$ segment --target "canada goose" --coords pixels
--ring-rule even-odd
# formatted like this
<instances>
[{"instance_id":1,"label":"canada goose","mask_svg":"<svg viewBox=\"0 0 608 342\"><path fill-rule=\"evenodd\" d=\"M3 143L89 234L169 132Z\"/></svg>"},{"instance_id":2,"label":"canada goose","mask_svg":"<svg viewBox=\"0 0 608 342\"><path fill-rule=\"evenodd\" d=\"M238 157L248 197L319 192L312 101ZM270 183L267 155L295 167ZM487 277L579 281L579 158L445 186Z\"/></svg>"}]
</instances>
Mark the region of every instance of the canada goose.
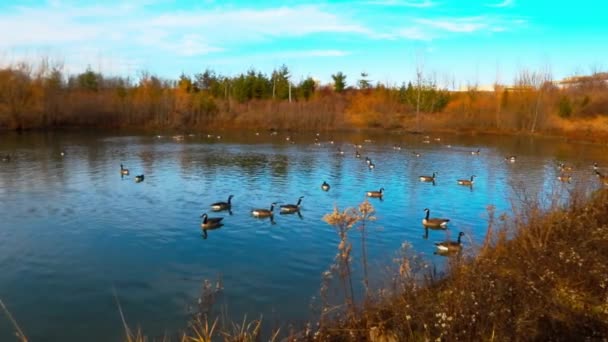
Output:
<instances>
[{"instance_id":1,"label":"canada goose","mask_svg":"<svg viewBox=\"0 0 608 342\"><path fill-rule=\"evenodd\" d=\"M401 150L401 146L399 145L394 145L393 148L395 150Z\"/></svg>"},{"instance_id":2,"label":"canada goose","mask_svg":"<svg viewBox=\"0 0 608 342\"><path fill-rule=\"evenodd\" d=\"M10 162L11 160L11 156L8 154L6 154L6 155L2 157L2 161L5 162Z\"/></svg>"},{"instance_id":3,"label":"canada goose","mask_svg":"<svg viewBox=\"0 0 608 342\"><path fill-rule=\"evenodd\" d=\"M296 204L291 204L281 205L280 208L281 213L294 213L299 211L302 200L304 196L300 196Z\"/></svg>"},{"instance_id":4,"label":"canada goose","mask_svg":"<svg viewBox=\"0 0 608 342\"><path fill-rule=\"evenodd\" d=\"M477 149L477 151L471 151L471 155L479 155L480 153L480 149Z\"/></svg>"},{"instance_id":5,"label":"canada goose","mask_svg":"<svg viewBox=\"0 0 608 342\"><path fill-rule=\"evenodd\" d=\"M139 175L135 176L135 182L139 183L140 182L144 181L144 175L142 174L143 175Z\"/></svg>"},{"instance_id":6,"label":"canada goose","mask_svg":"<svg viewBox=\"0 0 608 342\"><path fill-rule=\"evenodd\" d=\"M337 152L339 155L344 155L344 151L343 151L339 148L338 147Z\"/></svg>"},{"instance_id":7,"label":"canada goose","mask_svg":"<svg viewBox=\"0 0 608 342\"><path fill-rule=\"evenodd\" d=\"M594 171L598 171L599 170L599 166L597 162L594 162L593 165L593 169Z\"/></svg>"},{"instance_id":8,"label":"canada goose","mask_svg":"<svg viewBox=\"0 0 608 342\"><path fill-rule=\"evenodd\" d=\"M129 175L129 170L123 167L123 164L120 164L120 174L123 175Z\"/></svg>"},{"instance_id":9,"label":"canada goose","mask_svg":"<svg viewBox=\"0 0 608 342\"><path fill-rule=\"evenodd\" d=\"M60 156L63 156L61 157L65 156L65 152L63 151L61 151L60 154Z\"/></svg>"},{"instance_id":10,"label":"canada goose","mask_svg":"<svg viewBox=\"0 0 608 342\"><path fill-rule=\"evenodd\" d=\"M462 247L461 242L461 238L464 234L463 232L459 232L457 241L451 241L447 240L442 242L436 242L435 244L438 250L443 251L459 251Z\"/></svg>"},{"instance_id":11,"label":"canada goose","mask_svg":"<svg viewBox=\"0 0 608 342\"><path fill-rule=\"evenodd\" d=\"M222 202L222 201L211 204L211 208L213 211L217 211L230 210L231 208L231 199L235 196L231 195L230 194L226 202Z\"/></svg>"},{"instance_id":12,"label":"canada goose","mask_svg":"<svg viewBox=\"0 0 608 342\"><path fill-rule=\"evenodd\" d=\"M322 190L324 191L328 191L330 188L330 186L325 180L321 186Z\"/></svg>"},{"instance_id":13,"label":"canada goose","mask_svg":"<svg viewBox=\"0 0 608 342\"><path fill-rule=\"evenodd\" d=\"M365 160L368 165L371 163L371 159L368 157L366 157Z\"/></svg>"},{"instance_id":14,"label":"canada goose","mask_svg":"<svg viewBox=\"0 0 608 342\"><path fill-rule=\"evenodd\" d=\"M357 158L361 158L361 156L359 152L360 151L356 151L355 157Z\"/></svg>"},{"instance_id":15,"label":"canada goose","mask_svg":"<svg viewBox=\"0 0 608 342\"><path fill-rule=\"evenodd\" d=\"M412 153L415 157L419 157L422 155L420 153L416 152L412 152Z\"/></svg>"},{"instance_id":16,"label":"canada goose","mask_svg":"<svg viewBox=\"0 0 608 342\"><path fill-rule=\"evenodd\" d=\"M209 229L216 228L220 226L223 219L222 217L210 217L205 213L201 215L202 220L203 219L200 226L204 229Z\"/></svg>"},{"instance_id":17,"label":"canada goose","mask_svg":"<svg viewBox=\"0 0 608 342\"><path fill-rule=\"evenodd\" d=\"M509 156L505 157L505 160L512 163L516 161L516 156Z\"/></svg>"},{"instance_id":18,"label":"canada goose","mask_svg":"<svg viewBox=\"0 0 608 342\"><path fill-rule=\"evenodd\" d=\"M366 195L369 197L380 198L384 195L383 194L384 188L380 188L379 191L367 191Z\"/></svg>"},{"instance_id":19,"label":"canada goose","mask_svg":"<svg viewBox=\"0 0 608 342\"><path fill-rule=\"evenodd\" d=\"M461 179L457 180L457 182L459 185L472 186L474 182L475 175L472 175L470 178L470 180L465 179Z\"/></svg>"},{"instance_id":20,"label":"canada goose","mask_svg":"<svg viewBox=\"0 0 608 342\"><path fill-rule=\"evenodd\" d=\"M419 176L420 181L423 182L435 182L436 173L438 172L433 172L432 176L427 176L425 175Z\"/></svg>"},{"instance_id":21,"label":"canada goose","mask_svg":"<svg viewBox=\"0 0 608 342\"><path fill-rule=\"evenodd\" d=\"M369 165L368 163L368 168L371 170L375 168L375 164L374 163L370 161Z\"/></svg>"},{"instance_id":22,"label":"canada goose","mask_svg":"<svg viewBox=\"0 0 608 342\"><path fill-rule=\"evenodd\" d=\"M596 170L595 172L597 177L599 178L600 182L604 185L608 186L608 176L604 175L598 171Z\"/></svg>"},{"instance_id":23,"label":"canada goose","mask_svg":"<svg viewBox=\"0 0 608 342\"><path fill-rule=\"evenodd\" d=\"M573 169L573 167L569 165L563 164L565 163L560 162L558 165L559 170L562 172L571 172Z\"/></svg>"},{"instance_id":24,"label":"canada goose","mask_svg":"<svg viewBox=\"0 0 608 342\"><path fill-rule=\"evenodd\" d=\"M567 174L561 174L557 176L557 180L561 181L562 182L566 182L570 183L572 176Z\"/></svg>"},{"instance_id":25,"label":"canada goose","mask_svg":"<svg viewBox=\"0 0 608 342\"><path fill-rule=\"evenodd\" d=\"M269 217L273 216L273 211L274 207L276 204L276 202L273 202L270 207L270 209L253 209L251 212L251 214L255 217L263 218L264 217Z\"/></svg>"},{"instance_id":26,"label":"canada goose","mask_svg":"<svg viewBox=\"0 0 608 342\"><path fill-rule=\"evenodd\" d=\"M433 228L440 228L444 229L447 228L447 225L450 220L449 219L439 218L430 218L430 211L427 207L423 210L427 213L426 214L425 218L423 218L422 223L424 227Z\"/></svg>"}]
</instances>

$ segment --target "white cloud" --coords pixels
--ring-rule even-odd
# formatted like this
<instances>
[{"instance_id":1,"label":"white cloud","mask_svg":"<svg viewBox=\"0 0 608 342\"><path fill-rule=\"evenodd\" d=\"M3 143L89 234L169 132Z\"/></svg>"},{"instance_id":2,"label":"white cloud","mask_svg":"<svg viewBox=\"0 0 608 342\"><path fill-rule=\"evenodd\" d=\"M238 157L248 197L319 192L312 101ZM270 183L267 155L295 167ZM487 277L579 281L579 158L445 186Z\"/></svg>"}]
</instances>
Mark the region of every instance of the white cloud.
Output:
<instances>
[{"instance_id":1,"label":"white cloud","mask_svg":"<svg viewBox=\"0 0 608 342\"><path fill-rule=\"evenodd\" d=\"M489 26L484 17L467 17L463 18L456 18L434 19L415 19L416 22L430 27L445 31L461 33L469 33L481 30Z\"/></svg>"},{"instance_id":2,"label":"white cloud","mask_svg":"<svg viewBox=\"0 0 608 342\"><path fill-rule=\"evenodd\" d=\"M357 24L348 22L336 15L322 10L316 6L302 5L304 6L274 8L257 10L249 9L203 11L191 12L177 12L164 14L148 21L152 27L202 29L219 36L237 38L256 36L260 37L269 36L300 36L317 33L346 33L371 34L368 29Z\"/></svg>"},{"instance_id":3,"label":"white cloud","mask_svg":"<svg viewBox=\"0 0 608 342\"><path fill-rule=\"evenodd\" d=\"M408 27L397 31L397 36L400 37L412 40L424 40L422 41L430 40L433 38L433 34L428 30L424 30L423 28L419 27Z\"/></svg>"},{"instance_id":4,"label":"white cloud","mask_svg":"<svg viewBox=\"0 0 608 342\"><path fill-rule=\"evenodd\" d=\"M315 6L308 5L262 9L224 9L184 11L171 11L157 14L146 11L130 3L106 7L96 6L73 7L56 2L43 8L15 7L10 13L0 14L0 32L11 32L0 39L0 48L7 48L41 46L62 46L93 42L100 46L116 47L125 46L136 49L135 43L151 48L157 47L183 55L198 55L221 51L229 44L249 44L279 37L297 37L320 33L353 34L372 36L373 32L365 27Z\"/></svg>"},{"instance_id":5,"label":"white cloud","mask_svg":"<svg viewBox=\"0 0 608 342\"><path fill-rule=\"evenodd\" d=\"M488 4L485 6L492 7L500 8L512 6L514 2L513 0L504 0L503 2L494 4Z\"/></svg>"},{"instance_id":6,"label":"white cloud","mask_svg":"<svg viewBox=\"0 0 608 342\"><path fill-rule=\"evenodd\" d=\"M427 8L436 6L436 3L429 0L417 1L413 1L391 0L372 0L364 2L364 4L372 5L387 6L411 7L418 8Z\"/></svg>"},{"instance_id":7,"label":"white cloud","mask_svg":"<svg viewBox=\"0 0 608 342\"><path fill-rule=\"evenodd\" d=\"M296 58L317 57L341 57L346 56L350 54L350 52L342 50L327 49L329 50L314 50L292 51L275 54L271 57L286 58Z\"/></svg>"}]
</instances>

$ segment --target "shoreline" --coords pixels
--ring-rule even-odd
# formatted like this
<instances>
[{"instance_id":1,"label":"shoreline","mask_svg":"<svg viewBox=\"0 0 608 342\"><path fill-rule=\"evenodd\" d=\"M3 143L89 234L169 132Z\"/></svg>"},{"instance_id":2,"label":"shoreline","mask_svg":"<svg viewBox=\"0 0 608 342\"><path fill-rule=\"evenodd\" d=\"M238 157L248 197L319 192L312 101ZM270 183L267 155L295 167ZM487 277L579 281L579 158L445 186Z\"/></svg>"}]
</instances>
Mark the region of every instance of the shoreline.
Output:
<instances>
[{"instance_id":1,"label":"shoreline","mask_svg":"<svg viewBox=\"0 0 608 342\"><path fill-rule=\"evenodd\" d=\"M77 126L13 129L0 129L0 133L13 133L18 134L34 132L39 133L76 132L80 131L85 132L93 131L100 132L131 132L139 134L151 134L155 133L170 134L187 134L213 131L224 134L231 131L244 132L250 132L263 131L270 132L274 131L301 134L312 134L320 132L327 133L350 134L361 133L366 134L384 134L431 135L444 134L460 136L487 136L510 137L526 137L556 139L568 142L586 143L597 145L608 145L608 132L600 131L585 132L581 131L555 131L557 130L535 132L503 130L458 129L440 128L424 129L419 131L405 128L361 128L349 127L322 129L299 129L253 128L239 127L231 128L221 125L207 126L208 131L201 127L196 127L189 129L174 127L134 127L124 126L120 127L92 126Z\"/></svg>"}]
</instances>

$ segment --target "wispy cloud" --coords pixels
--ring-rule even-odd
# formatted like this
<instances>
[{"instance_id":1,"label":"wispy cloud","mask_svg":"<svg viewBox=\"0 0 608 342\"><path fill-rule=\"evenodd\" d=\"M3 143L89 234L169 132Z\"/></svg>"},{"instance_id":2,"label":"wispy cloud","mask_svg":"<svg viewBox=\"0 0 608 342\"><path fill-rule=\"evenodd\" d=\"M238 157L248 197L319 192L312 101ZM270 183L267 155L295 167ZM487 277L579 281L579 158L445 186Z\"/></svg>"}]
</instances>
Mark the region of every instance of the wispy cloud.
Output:
<instances>
[{"instance_id":1,"label":"wispy cloud","mask_svg":"<svg viewBox=\"0 0 608 342\"><path fill-rule=\"evenodd\" d=\"M171 11L158 14L142 11L135 6L126 4L118 7L88 6L79 7L65 6L59 2L42 8L17 7L10 13L0 14L0 31L13 33L4 36L0 43L0 48L32 46L55 46L63 44L76 44L86 42L95 42L100 45L122 44L126 45L141 44L150 47L166 48L182 55L194 55L222 51L227 43L252 43L256 41L276 37L291 37L322 33L372 35L372 31L352 21L314 6L308 5L262 9L224 9L184 11ZM178 51L180 45L184 49Z\"/></svg>"},{"instance_id":2,"label":"wispy cloud","mask_svg":"<svg viewBox=\"0 0 608 342\"><path fill-rule=\"evenodd\" d=\"M426 30L421 27L409 27L401 29L396 32L396 36L399 37L408 39L413 40L418 40L427 41L433 39L434 35L430 30Z\"/></svg>"},{"instance_id":3,"label":"wispy cloud","mask_svg":"<svg viewBox=\"0 0 608 342\"><path fill-rule=\"evenodd\" d=\"M436 3L429 0L417 1L390 0L369 0L362 3L370 5L389 6L407 7L422 8L427 8L436 6Z\"/></svg>"},{"instance_id":4,"label":"wispy cloud","mask_svg":"<svg viewBox=\"0 0 608 342\"><path fill-rule=\"evenodd\" d=\"M505 0L499 3L492 4L488 4L485 6L492 7L500 8L512 6L514 4L514 0Z\"/></svg>"},{"instance_id":5,"label":"wispy cloud","mask_svg":"<svg viewBox=\"0 0 608 342\"><path fill-rule=\"evenodd\" d=\"M356 23L350 22L343 18L312 5L304 5L293 7L285 7L255 10L251 9L223 10L188 12L176 12L161 15L148 21L148 25L159 28L177 28L202 29L219 36L242 39L242 37L289 36L300 36L317 33L346 33L371 34L370 30Z\"/></svg>"},{"instance_id":6,"label":"wispy cloud","mask_svg":"<svg viewBox=\"0 0 608 342\"><path fill-rule=\"evenodd\" d=\"M416 22L433 28L445 31L461 33L469 33L481 30L489 26L485 17L465 17L463 18L427 19L415 19Z\"/></svg>"},{"instance_id":7,"label":"wispy cloud","mask_svg":"<svg viewBox=\"0 0 608 342\"><path fill-rule=\"evenodd\" d=\"M299 58L312 57L341 57L346 56L350 54L350 52L342 50L329 49L327 50L313 50L293 51L276 54L275 57Z\"/></svg>"}]
</instances>

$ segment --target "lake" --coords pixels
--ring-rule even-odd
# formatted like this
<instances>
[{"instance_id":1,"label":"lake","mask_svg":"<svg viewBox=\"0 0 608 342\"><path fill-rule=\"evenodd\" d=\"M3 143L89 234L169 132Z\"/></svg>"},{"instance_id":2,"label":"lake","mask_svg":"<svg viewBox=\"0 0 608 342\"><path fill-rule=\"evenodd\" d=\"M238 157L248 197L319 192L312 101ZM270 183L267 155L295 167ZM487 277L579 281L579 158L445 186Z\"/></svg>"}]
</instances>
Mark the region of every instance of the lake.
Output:
<instances>
[{"instance_id":1,"label":"lake","mask_svg":"<svg viewBox=\"0 0 608 342\"><path fill-rule=\"evenodd\" d=\"M311 319L310 305L319 292L322 274L333 261L338 241L337 233L321 219L336 205L342 209L363 202L366 191L384 189L383 200L371 198L378 220L369 225L368 253L374 279L379 283L403 242L408 242L440 269L447 259L434 253L433 242L455 237L459 231L465 232L465 249L482 243L487 228L487 205L494 205L499 213L510 213L515 199L513 185L534 194L566 194L578 181L593 181L593 162L608 167L608 146L526 137L434 135L388 134L296 134L260 132L222 133L186 135L176 140L170 135L135 135L88 132L66 132L58 133L0 133L0 157L10 153L11 160L0 163L0 296L31 341L120 340L124 335L114 292L130 325L153 337L183 330L200 294L203 280L221 281L223 288L215 307L235 319L263 317L270 325ZM273 220L253 218L250 212L252 208L269 208L272 202L294 203L303 195L301 215L274 215ZM430 231L426 240L421 222L424 208L430 208L431 215L450 218L448 231ZM205 212L214 217L224 217L224 227L202 234L200 216ZM211 213L210 203L226 200L229 195L234 195L231 212ZM572 183L558 182L558 161L572 165ZM8 319L0 319L0 340L11 340L14 335ZM477 175L473 188L457 185L456 180L468 178ZM419 182L419 175L430 175L437 170L436 184ZM130 170L129 176L120 176L120 163ZM358 232L351 233L356 253L358 249ZM364 157L370 157L376 168L370 171ZM144 182L134 182L135 175L145 174ZM332 188L326 192L320 189L325 180ZM504 159L512 154L518 157L513 164ZM355 150L360 150L361 158L355 158Z\"/></svg>"}]
</instances>

